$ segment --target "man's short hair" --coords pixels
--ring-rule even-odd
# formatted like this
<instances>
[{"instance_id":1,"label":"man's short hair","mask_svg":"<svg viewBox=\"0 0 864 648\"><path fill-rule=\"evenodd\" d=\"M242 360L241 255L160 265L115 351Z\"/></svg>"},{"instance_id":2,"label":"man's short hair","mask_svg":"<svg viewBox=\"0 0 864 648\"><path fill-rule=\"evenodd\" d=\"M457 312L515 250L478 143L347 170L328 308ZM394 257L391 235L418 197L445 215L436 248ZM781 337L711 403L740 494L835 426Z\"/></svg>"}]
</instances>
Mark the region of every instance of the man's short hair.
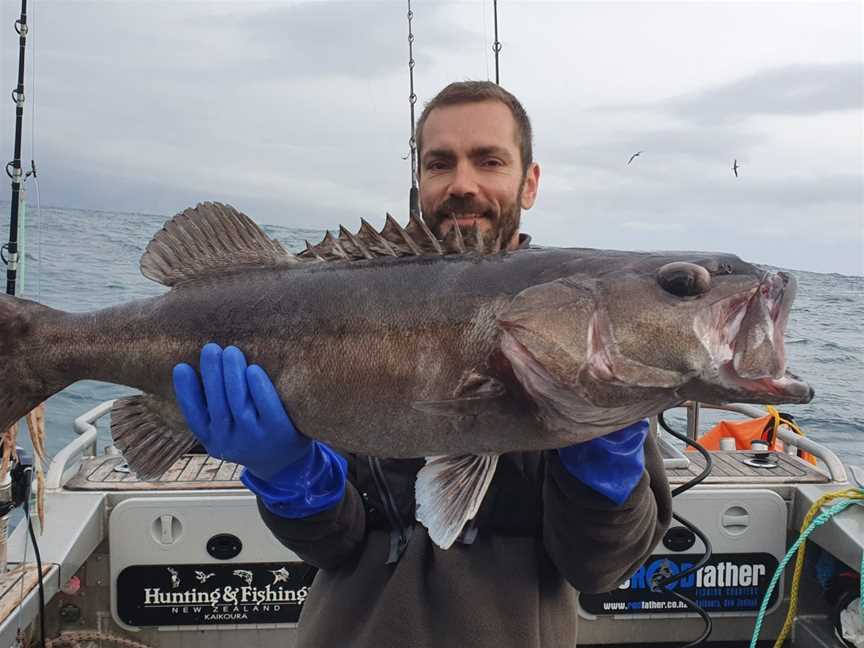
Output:
<instances>
[{"instance_id":1,"label":"man's short hair","mask_svg":"<svg viewBox=\"0 0 864 648\"><path fill-rule=\"evenodd\" d=\"M422 154L423 134L425 123L431 111L441 107L488 101L499 101L507 106L510 110L516 123L516 134L524 174L533 161L532 138L532 130L529 118L523 106L514 95L493 82L489 81L463 81L451 83L443 89L431 100L426 104L417 124L416 135L418 153Z\"/></svg>"}]
</instances>

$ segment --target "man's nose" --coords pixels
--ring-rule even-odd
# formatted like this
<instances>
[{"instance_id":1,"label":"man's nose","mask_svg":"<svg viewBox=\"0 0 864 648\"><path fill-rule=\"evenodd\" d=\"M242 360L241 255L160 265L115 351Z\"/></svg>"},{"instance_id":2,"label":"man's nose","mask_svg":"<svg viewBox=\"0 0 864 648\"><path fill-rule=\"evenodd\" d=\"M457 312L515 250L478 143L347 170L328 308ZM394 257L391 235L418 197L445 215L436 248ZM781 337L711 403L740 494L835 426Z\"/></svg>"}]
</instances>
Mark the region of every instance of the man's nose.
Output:
<instances>
[{"instance_id":1,"label":"man's nose","mask_svg":"<svg viewBox=\"0 0 864 648\"><path fill-rule=\"evenodd\" d=\"M461 161L456 164L450 185L449 190L450 195L459 197L474 196L478 193L478 184L475 170L469 161Z\"/></svg>"}]
</instances>

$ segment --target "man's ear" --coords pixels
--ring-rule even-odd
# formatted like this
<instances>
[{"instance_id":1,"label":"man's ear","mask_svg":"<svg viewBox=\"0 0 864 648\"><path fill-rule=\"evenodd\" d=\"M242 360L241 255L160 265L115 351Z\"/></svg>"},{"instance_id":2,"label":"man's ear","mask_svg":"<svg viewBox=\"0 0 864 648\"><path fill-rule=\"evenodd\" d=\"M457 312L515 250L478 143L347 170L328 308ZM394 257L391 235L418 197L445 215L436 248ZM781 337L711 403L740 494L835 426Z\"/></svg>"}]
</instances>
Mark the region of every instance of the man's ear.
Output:
<instances>
[{"instance_id":1,"label":"man's ear","mask_svg":"<svg viewBox=\"0 0 864 648\"><path fill-rule=\"evenodd\" d=\"M539 185L540 169L538 163L533 162L529 167L526 173L521 198L521 208L526 210L531 208L535 201Z\"/></svg>"}]
</instances>

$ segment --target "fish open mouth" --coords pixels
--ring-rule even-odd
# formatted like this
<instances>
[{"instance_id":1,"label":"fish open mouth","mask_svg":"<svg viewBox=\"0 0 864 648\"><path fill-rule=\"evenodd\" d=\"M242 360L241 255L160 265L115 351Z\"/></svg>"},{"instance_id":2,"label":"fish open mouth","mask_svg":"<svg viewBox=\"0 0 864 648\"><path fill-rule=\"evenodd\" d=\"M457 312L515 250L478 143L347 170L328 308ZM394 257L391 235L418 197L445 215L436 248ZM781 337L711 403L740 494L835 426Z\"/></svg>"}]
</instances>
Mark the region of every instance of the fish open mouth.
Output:
<instances>
[{"instance_id":1,"label":"fish open mouth","mask_svg":"<svg viewBox=\"0 0 864 648\"><path fill-rule=\"evenodd\" d=\"M704 312L695 322L696 331L715 361L721 383L741 399L769 403L809 402L814 394L811 387L786 370L786 359L784 336L789 313L797 288L795 278L785 272L769 273L751 290L717 302Z\"/></svg>"}]
</instances>

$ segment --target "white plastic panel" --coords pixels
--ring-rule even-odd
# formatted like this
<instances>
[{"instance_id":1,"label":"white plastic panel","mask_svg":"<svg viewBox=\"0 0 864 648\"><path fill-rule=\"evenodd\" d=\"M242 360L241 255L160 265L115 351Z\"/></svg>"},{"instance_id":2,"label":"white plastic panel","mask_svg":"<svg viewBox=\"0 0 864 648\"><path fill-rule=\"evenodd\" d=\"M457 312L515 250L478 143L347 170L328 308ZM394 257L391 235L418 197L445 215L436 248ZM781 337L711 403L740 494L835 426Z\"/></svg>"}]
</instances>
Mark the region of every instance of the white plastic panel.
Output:
<instances>
[{"instance_id":1,"label":"white plastic panel","mask_svg":"<svg viewBox=\"0 0 864 648\"><path fill-rule=\"evenodd\" d=\"M712 615L735 616L755 616L775 570L786 553L787 507L783 499L774 491L765 489L739 490L702 489L685 493L674 499L674 511L701 530L712 544L712 559L698 571L671 587L693 599ZM652 579L659 570L665 573L680 573L699 560L705 549L698 537L693 545L678 551L671 550L661 541L645 564L626 582L609 595L580 595L580 615L602 625L604 618L627 619L668 618L672 616L695 616L683 604L669 596L653 594L650 590ZM769 608L770 612L778 605L783 593L781 578L771 598L775 601ZM671 527L681 526L674 519Z\"/></svg>"},{"instance_id":2,"label":"white plastic panel","mask_svg":"<svg viewBox=\"0 0 864 648\"><path fill-rule=\"evenodd\" d=\"M146 627L168 630L215 628L283 627L294 625L315 571L276 540L261 520L254 495L218 496L201 496L131 498L123 501L111 512L109 520L111 599L112 614L117 623L130 630ZM222 549L240 548L236 556L222 559L213 557L208 551L208 543L215 538Z\"/></svg>"}]
</instances>

